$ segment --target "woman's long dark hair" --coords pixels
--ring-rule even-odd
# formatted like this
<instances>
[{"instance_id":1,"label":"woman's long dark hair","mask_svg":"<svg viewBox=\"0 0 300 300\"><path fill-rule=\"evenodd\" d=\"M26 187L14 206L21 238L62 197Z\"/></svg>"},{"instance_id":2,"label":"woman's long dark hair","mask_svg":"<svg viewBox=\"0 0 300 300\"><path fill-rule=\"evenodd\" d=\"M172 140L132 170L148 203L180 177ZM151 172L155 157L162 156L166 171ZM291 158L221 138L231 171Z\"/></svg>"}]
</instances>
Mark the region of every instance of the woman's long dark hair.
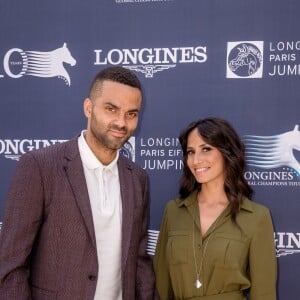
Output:
<instances>
[{"instance_id":1,"label":"woman's long dark hair","mask_svg":"<svg viewBox=\"0 0 300 300\"><path fill-rule=\"evenodd\" d=\"M196 128L205 142L218 149L221 153L223 157L225 165L225 178L224 189L229 201L231 209L231 218L235 224L236 222L236 218L243 196L250 198L253 192L244 177L245 167L246 169L245 150L244 145L234 129L226 120L218 118L207 118L205 119L201 119L188 125L182 132L179 137L179 139L183 153L183 160L184 166L179 190L180 198L183 199L196 189L201 190L201 184L198 183L187 165L187 140L190 133Z\"/></svg>"}]
</instances>

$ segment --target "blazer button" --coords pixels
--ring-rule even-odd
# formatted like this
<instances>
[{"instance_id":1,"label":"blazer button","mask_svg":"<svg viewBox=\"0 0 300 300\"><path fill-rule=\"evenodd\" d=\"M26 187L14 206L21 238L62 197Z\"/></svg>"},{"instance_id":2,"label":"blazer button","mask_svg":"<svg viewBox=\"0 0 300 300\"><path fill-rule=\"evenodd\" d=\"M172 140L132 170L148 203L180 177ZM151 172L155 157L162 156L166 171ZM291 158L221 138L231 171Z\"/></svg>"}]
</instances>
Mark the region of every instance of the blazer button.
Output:
<instances>
[{"instance_id":1,"label":"blazer button","mask_svg":"<svg viewBox=\"0 0 300 300\"><path fill-rule=\"evenodd\" d=\"M89 280L94 281L96 280L96 276L92 275L90 275L88 276Z\"/></svg>"}]
</instances>

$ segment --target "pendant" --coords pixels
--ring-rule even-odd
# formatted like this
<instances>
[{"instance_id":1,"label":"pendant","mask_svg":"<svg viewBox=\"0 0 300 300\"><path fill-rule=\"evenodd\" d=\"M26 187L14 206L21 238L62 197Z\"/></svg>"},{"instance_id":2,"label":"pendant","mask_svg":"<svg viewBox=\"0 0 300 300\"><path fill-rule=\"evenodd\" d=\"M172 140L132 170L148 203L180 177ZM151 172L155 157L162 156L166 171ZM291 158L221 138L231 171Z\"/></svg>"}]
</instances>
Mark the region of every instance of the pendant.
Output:
<instances>
[{"instance_id":1,"label":"pendant","mask_svg":"<svg viewBox=\"0 0 300 300\"><path fill-rule=\"evenodd\" d=\"M197 289L199 289L202 285L199 279L197 279L194 284Z\"/></svg>"}]
</instances>

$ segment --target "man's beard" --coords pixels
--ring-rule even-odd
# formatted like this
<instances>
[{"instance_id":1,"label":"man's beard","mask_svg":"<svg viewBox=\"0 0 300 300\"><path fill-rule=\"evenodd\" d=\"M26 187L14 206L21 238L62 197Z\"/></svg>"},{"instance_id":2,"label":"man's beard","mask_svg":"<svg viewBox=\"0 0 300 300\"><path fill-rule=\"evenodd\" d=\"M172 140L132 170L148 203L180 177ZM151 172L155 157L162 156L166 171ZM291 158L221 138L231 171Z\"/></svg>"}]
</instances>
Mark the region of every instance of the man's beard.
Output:
<instances>
[{"instance_id":1,"label":"man's beard","mask_svg":"<svg viewBox=\"0 0 300 300\"><path fill-rule=\"evenodd\" d=\"M110 130L110 129L117 130L123 132L127 133L126 134L124 137L117 139L119 138L110 138L109 136L102 133L99 133L93 126L93 124L91 124L91 131L94 136L101 145L108 149L113 150L117 150L121 148L130 137L129 135L128 137L128 133L126 128L119 128L116 126L111 126L107 129Z\"/></svg>"}]
</instances>

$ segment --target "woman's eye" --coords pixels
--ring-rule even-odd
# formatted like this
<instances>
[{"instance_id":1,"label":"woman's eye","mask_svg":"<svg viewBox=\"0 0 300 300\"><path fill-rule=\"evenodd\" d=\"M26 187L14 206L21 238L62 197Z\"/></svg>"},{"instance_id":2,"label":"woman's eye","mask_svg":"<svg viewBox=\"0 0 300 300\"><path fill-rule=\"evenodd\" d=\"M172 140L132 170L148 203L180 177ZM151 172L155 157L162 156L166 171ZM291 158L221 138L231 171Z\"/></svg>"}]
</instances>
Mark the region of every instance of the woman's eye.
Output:
<instances>
[{"instance_id":1,"label":"woman's eye","mask_svg":"<svg viewBox=\"0 0 300 300\"><path fill-rule=\"evenodd\" d=\"M210 147L203 147L203 151L206 152L210 151L211 150L213 149Z\"/></svg>"},{"instance_id":2,"label":"woman's eye","mask_svg":"<svg viewBox=\"0 0 300 300\"><path fill-rule=\"evenodd\" d=\"M188 150L187 153L188 156L193 154L194 152L192 150Z\"/></svg>"}]
</instances>

